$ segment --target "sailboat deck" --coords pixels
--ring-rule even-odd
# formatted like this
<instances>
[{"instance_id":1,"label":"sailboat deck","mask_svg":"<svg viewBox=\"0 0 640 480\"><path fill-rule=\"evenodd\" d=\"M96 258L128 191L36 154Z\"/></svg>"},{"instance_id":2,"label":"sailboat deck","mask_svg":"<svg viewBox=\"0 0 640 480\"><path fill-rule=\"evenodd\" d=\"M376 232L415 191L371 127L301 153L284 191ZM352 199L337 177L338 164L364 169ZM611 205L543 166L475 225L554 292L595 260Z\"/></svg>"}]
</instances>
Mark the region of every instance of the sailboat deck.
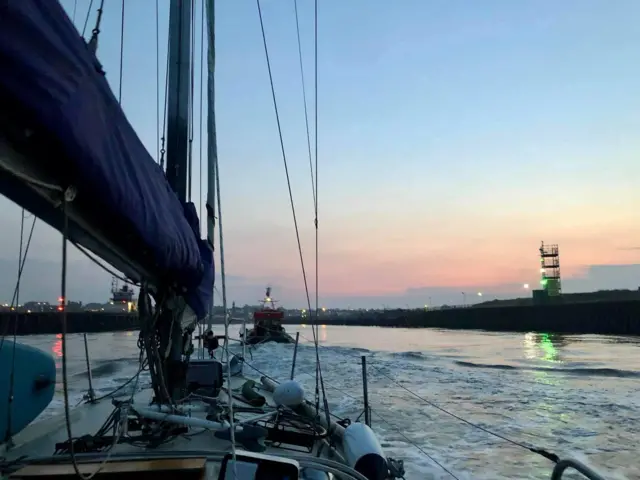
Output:
<instances>
[{"instance_id":1,"label":"sailboat deck","mask_svg":"<svg viewBox=\"0 0 640 480\"><path fill-rule=\"evenodd\" d=\"M159 475L168 474L179 475L180 480L200 480L204 478L216 478L218 472L210 468L213 464L204 458L187 458L185 459L161 459L113 461L102 466L101 462L85 463L78 465L78 469L84 476L90 476L96 472L96 478L123 478L135 476L136 480L157 479ZM10 478L31 480L54 478L58 479L67 478L78 478L73 465L69 464L43 465L29 465L12 474Z\"/></svg>"},{"instance_id":2,"label":"sailboat deck","mask_svg":"<svg viewBox=\"0 0 640 480\"><path fill-rule=\"evenodd\" d=\"M130 456L137 454L144 455L154 452L158 455L164 454L164 458L185 452L195 455L215 455L222 456L233 449L230 441L216 437L214 431L205 428L191 427L188 434L180 435L151 449L135 445L129 442L116 444L110 451L115 456L123 455ZM65 414L61 414L35 423L14 437L14 447L5 453L8 460L16 459L24 455L31 457L47 457L53 455L56 450L56 444L68 441ZM74 438L95 434L101 427L115 408L111 399L104 399L95 403L87 403L72 409L70 413L71 430ZM241 388L249 378L239 375L231 378L231 391L234 395L230 397L227 388L227 380L217 399L221 403L232 402L234 407L252 407L248 401L243 401L240 395ZM148 406L153 394L153 389L144 389L134 396L134 406ZM276 411L276 405L270 391L256 383L259 392L266 400L265 411ZM296 449L295 454L313 458L317 456L322 440L317 440L311 452ZM234 412L235 421L240 424L244 421L257 417L256 413ZM219 462L208 462L207 477L212 476L216 478L220 467ZM267 443L264 454L283 455L283 450ZM188 414L191 418L205 420L206 412L190 411ZM116 398L116 400L128 400L130 396ZM190 404L197 410L198 402ZM237 448L242 449L242 445L235 444ZM290 456L289 449L285 455Z\"/></svg>"}]
</instances>

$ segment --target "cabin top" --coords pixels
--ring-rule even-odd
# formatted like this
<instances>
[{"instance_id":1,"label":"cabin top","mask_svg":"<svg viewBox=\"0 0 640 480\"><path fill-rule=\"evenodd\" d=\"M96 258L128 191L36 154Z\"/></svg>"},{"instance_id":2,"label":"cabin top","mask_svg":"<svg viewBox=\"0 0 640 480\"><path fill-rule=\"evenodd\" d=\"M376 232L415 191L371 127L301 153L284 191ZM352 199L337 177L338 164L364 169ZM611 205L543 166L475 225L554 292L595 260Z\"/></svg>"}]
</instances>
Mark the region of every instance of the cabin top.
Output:
<instances>
[{"instance_id":1,"label":"cabin top","mask_svg":"<svg viewBox=\"0 0 640 480\"><path fill-rule=\"evenodd\" d=\"M284 317L284 311L279 309L272 310L263 310L254 312L253 316L254 320L264 320L279 323Z\"/></svg>"}]
</instances>

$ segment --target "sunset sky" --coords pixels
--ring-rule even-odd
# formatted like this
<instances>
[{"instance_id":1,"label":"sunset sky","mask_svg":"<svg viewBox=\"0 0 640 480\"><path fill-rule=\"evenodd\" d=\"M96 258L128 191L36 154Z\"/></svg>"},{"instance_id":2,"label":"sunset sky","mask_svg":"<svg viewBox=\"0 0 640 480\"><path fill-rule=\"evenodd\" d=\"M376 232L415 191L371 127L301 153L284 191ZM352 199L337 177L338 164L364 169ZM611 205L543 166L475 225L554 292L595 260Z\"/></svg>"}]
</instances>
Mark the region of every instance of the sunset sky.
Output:
<instances>
[{"instance_id":1,"label":"sunset sky","mask_svg":"<svg viewBox=\"0 0 640 480\"><path fill-rule=\"evenodd\" d=\"M640 268L622 266L640 264L640 88L640 3L636 0L480 0L321 0L319 9L318 128L320 260L319 287L322 302L343 306L420 305L428 302L454 303L463 291L503 297L521 295L524 282L535 286L539 279L537 251L541 240L559 244L566 290L640 286ZM289 306L304 306L301 272L255 0L217 1L217 114L226 261L231 299L254 304L268 283ZM263 13L287 155L311 288L314 275L313 209L293 0L262 0ZM123 108L154 158L157 150L155 1L126 2L123 87ZM54 300L57 295L61 236L39 223L29 256L34 262L25 273L23 298ZM118 91L120 2L106 1L98 53L114 91ZM70 296L86 301L107 300L110 278L78 254L74 254ZM310 119L313 136L313 0L298 0ZM3 199L2 265L17 265L20 210ZM161 93L164 89L168 0L160 0ZM207 189L201 189L196 145L192 200L203 205ZM81 31L90 1L78 0L75 21ZM6 298L15 279L5 267L2 282ZM74 0L61 3L73 16ZM199 100L199 65L194 89ZM88 33L96 19L92 11Z\"/></svg>"}]
</instances>

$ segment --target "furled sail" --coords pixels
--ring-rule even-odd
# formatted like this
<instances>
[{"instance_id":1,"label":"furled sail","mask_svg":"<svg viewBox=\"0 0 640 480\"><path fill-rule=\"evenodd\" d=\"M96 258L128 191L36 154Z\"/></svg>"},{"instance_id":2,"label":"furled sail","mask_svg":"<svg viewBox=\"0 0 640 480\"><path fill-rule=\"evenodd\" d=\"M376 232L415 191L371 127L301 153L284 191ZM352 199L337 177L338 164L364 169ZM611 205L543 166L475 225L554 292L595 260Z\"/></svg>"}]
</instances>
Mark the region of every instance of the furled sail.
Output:
<instances>
[{"instance_id":1,"label":"furled sail","mask_svg":"<svg viewBox=\"0 0 640 480\"><path fill-rule=\"evenodd\" d=\"M206 313L213 290L213 255L209 246L200 239L199 222L194 204L182 204L167 182L164 172L148 153L125 116L109 86L99 63L56 0L0 0L0 192L62 232L63 214L60 208L62 192L72 185L77 192L68 210L69 239L91 250L133 279L144 279L156 284L172 284L188 292L186 296L195 313L201 317Z\"/></svg>"}]
</instances>

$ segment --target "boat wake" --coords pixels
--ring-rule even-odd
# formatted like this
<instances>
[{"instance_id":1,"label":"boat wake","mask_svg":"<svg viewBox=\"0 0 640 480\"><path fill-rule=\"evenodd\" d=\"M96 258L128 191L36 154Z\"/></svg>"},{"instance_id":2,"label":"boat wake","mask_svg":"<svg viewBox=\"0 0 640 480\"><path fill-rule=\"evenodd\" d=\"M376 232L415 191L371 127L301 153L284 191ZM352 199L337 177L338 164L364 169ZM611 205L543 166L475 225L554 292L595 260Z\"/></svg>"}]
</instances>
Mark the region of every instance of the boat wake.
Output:
<instances>
[{"instance_id":1,"label":"boat wake","mask_svg":"<svg viewBox=\"0 0 640 480\"><path fill-rule=\"evenodd\" d=\"M109 360L103 360L95 362L91 367L91 373L93 378L109 377L114 375L124 367L123 363L132 361L133 359ZM82 371L73 373L70 377L88 377L88 372L84 370Z\"/></svg>"},{"instance_id":2,"label":"boat wake","mask_svg":"<svg viewBox=\"0 0 640 480\"><path fill-rule=\"evenodd\" d=\"M565 375L586 376L592 376L618 378L640 378L640 372L617 369L609 368L588 368L538 367L517 366L501 364L485 364L466 361L454 361L455 364L463 367L488 369L507 370L538 371L548 373L556 373Z\"/></svg>"},{"instance_id":3,"label":"boat wake","mask_svg":"<svg viewBox=\"0 0 640 480\"><path fill-rule=\"evenodd\" d=\"M572 367L547 368L461 360L474 353L466 350L457 355L449 348L422 352L415 349L395 352L346 346L325 345L321 343L320 358L330 410L333 414L355 420L363 413L361 355L367 355L369 398L372 409L372 424L387 454L405 461L406 478L437 479L451 478L417 448L423 449L462 479L469 478L459 472L468 472L475 479L518 478L548 478L549 461L503 442L442 413L411 395L403 387L472 422L510 438L568 455L583 451L593 466L601 470L608 468L607 478L634 478L634 456L631 439L640 435L640 427L627 419L640 417L640 401L632 386L639 373L621 369L590 367L590 363L571 363ZM135 336L128 337L100 334L103 350L92 352L93 384L96 396L105 395L129 380L137 371ZM266 374L279 380L290 378L294 345L267 343L246 350L246 374ZM309 331L302 330L294 375L312 400L315 388L315 352ZM87 392L88 378L82 373L85 363L82 347L70 349L73 377L69 388L72 405L80 401ZM48 416L63 409L61 386L52 404L43 415ZM142 372L137 383L140 388L150 386L148 372ZM114 344L118 346L118 362L109 358ZM134 385L133 381L121 391L129 394ZM619 465L626 465L622 472L611 474ZM231 351L240 354L240 347L232 343ZM615 385L616 395L610 394Z\"/></svg>"}]
</instances>

